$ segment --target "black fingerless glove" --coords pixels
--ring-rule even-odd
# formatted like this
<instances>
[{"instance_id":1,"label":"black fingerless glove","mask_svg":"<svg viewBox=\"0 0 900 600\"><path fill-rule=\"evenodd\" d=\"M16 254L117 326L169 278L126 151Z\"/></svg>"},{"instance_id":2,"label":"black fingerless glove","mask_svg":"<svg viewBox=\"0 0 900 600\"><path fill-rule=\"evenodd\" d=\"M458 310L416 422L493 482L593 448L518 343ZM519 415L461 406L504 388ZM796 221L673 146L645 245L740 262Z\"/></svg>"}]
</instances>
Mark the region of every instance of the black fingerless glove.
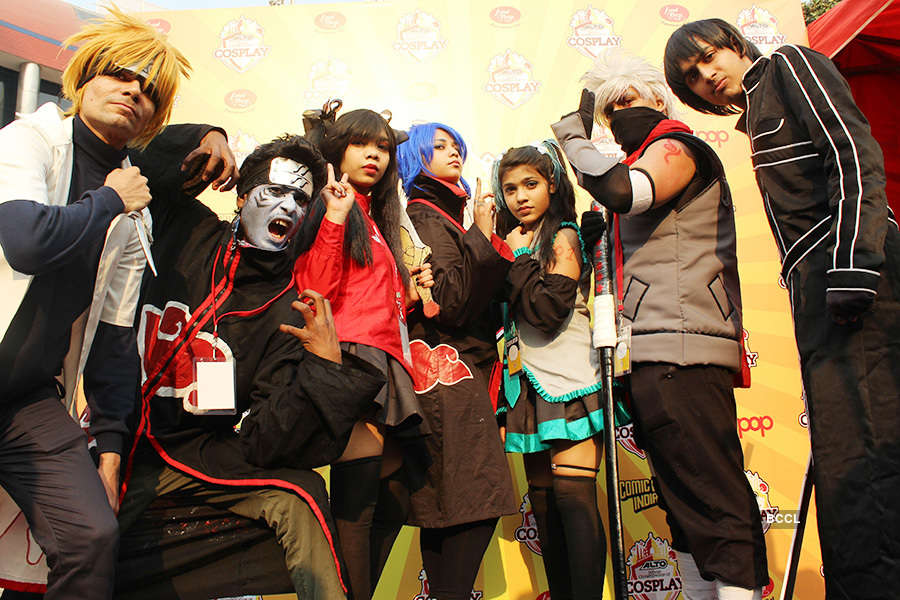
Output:
<instances>
[{"instance_id":1,"label":"black fingerless glove","mask_svg":"<svg viewBox=\"0 0 900 600\"><path fill-rule=\"evenodd\" d=\"M594 247L608 227L602 213L598 211L585 211L582 215L580 229L586 252L592 253Z\"/></svg>"}]
</instances>

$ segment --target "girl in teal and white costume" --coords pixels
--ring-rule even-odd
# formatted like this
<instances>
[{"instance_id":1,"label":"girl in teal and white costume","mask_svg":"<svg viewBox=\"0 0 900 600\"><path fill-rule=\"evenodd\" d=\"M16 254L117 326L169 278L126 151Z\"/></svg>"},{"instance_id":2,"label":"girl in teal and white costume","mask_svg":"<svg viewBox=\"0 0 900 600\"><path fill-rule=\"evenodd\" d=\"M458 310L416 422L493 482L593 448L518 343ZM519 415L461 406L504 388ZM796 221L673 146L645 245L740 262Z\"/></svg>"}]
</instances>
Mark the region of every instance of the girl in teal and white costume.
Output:
<instances>
[{"instance_id":1,"label":"girl in teal and white costume","mask_svg":"<svg viewBox=\"0 0 900 600\"><path fill-rule=\"evenodd\" d=\"M597 506L596 477L602 453L603 421L600 396L600 369L591 341L587 300L591 269L575 220L575 194L560 160L563 153L552 140L538 144L510 149L494 164L493 183L498 213L498 228L516 257L507 277L506 369L498 413L504 422L506 452L523 453L531 503L539 531L543 560L553 600L602 598L607 548Z\"/></svg>"}]
</instances>

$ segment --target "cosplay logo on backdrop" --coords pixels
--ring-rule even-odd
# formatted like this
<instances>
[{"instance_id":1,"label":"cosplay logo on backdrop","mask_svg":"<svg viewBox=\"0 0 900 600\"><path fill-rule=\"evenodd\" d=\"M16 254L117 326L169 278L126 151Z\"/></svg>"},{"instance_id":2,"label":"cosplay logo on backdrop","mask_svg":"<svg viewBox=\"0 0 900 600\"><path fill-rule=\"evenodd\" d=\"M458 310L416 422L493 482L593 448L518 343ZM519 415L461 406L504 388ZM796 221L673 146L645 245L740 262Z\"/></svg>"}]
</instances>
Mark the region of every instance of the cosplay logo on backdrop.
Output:
<instances>
[{"instance_id":1,"label":"cosplay logo on backdrop","mask_svg":"<svg viewBox=\"0 0 900 600\"><path fill-rule=\"evenodd\" d=\"M489 16L493 25L503 27L512 27L518 25L522 15L519 9L511 6L498 6L490 11Z\"/></svg>"},{"instance_id":2,"label":"cosplay logo on backdrop","mask_svg":"<svg viewBox=\"0 0 900 600\"><path fill-rule=\"evenodd\" d=\"M633 423L616 428L616 438L619 444L623 449L643 460L647 459L644 451L638 446L634 437Z\"/></svg>"},{"instance_id":3,"label":"cosplay logo on backdrop","mask_svg":"<svg viewBox=\"0 0 900 600\"><path fill-rule=\"evenodd\" d=\"M479 156L479 160L481 164L483 169L488 173L490 173L494 162L496 160L502 155L498 154L496 155L489 152L484 152Z\"/></svg>"},{"instance_id":4,"label":"cosplay logo on backdrop","mask_svg":"<svg viewBox=\"0 0 900 600\"><path fill-rule=\"evenodd\" d=\"M307 89L304 93L304 100L308 104L318 105L331 98L337 98L344 97L349 88L350 78L350 71L347 64L337 59L323 59L312 64L309 72Z\"/></svg>"},{"instance_id":5,"label":"cosplay logo on backdrop","mask_svg":"<svg viewBox=\"0 0 900 600\"><path fill-rule=\"evenodd\" d=\"M743 36L756 45L763 54L767 55L786 43L786 36L778 31L776 18L767 10L753 5L751 7L743 10L738 15L736 24Z\"/></svg>"},{"instance_id":6,"label":"cosplay logo on backdrop","mask_svg":"<svg viewBox=\"0 0 900 600\"><path fill-rule=\"evenodd\" d=\"M567 41L568 45L576 49L582 54L590 58L596 58L607 48L621 45L622 38L614 33L613 28L614 22L605 11L588 6L586 9L582 9L575 12L570 20L571 34Z\"/></svg>"},{"instance_id":7,"label":"cosplay logo on backdrop","mask_svg":"<svg viewBox=\"0 0 900 600\"><path fill-rule=\"evenodd\" d=\"M426 393L440 383L448 387L467 379L473 379L472 373L468 366L460 359L458 350L446 344L439 344L432 349L424 340L414 339L409 344L413 367L414 388L416 393Z\"/></svg>"},{"instance_id":8,"label":"cosplay logo on backdrop","mask_svg":"<svg viewBox=\"0 0 900 600\"><path fill-rule=\"evenodd\" d=\"M440 25L436 18L425 12L417 9L412 13L402 16L397 25L398 40L392 45L396 51L408 53L419 61L432 57L447 46L447 40L441 36Z\"/></svg>"},{"instance_id":9,"label":"cosplay logo on backdrop","mask_svg":"<svg viewBox=\"0 0 900 600\"><path fill-rule=\"evenodd\" d=\"M758 352L751 351L749 344L749 332L745 329L743 329L743 340L745 353L745 357L747 362L748 367L752 368L757 366L759 356Z\"/></svg>"},{"instance_id":10,"label":"cosplay logo on backdrop","mask_svg":"<svg viewBox=\"0 0 900 600\"><path fill-rule=\"evenodd\" d=\"M171 24L167 21L163 19L158 18L155 18L147 20L147 24L154 28L160 33L165 35L169 33L171 29Z\"/></svg>"},{"instance_id":11,"label":"cosplay logo on backdrop","mask_svg":"<svg viewBox=\"0 0 900 600\"><path fill-rule=\"evenodd\" d=\"M764 535L768 531L774 521L780 510L778 506L773 506L769 498L769 486L767 482L763 480L759 473L753 472L749 470L744 470L745 474L755 495L758 505L761 518L762 527Z\"/></svg>"},{"instance_id":12,"label":"cosplay logo on backdrop","mask_svg":"<svg viewBox=\"0 0 900 600\"><path fill-rule=\"evenodd\" d=\"M647 479L619 480L620 501L625 501L631 499L633 509L636 514L644 510L658 505L658 494L652 479L646 478Z\"/></svg>"},{"instance_id":13,"label":"cosplay logo on backdrop","mask_svg":"<svg viewBox=\"0 0 900 600\"><path fill-rule=\"evenodd\" d=\"M244 73L267 55L270 49L263 44L263 28L254 20L241 16L240 18L228 22L223 28L219 35L219 46L214 52L214 56L230 68L240 73Z\"/></svg>"},{"instance_id":14,"label":"cosplay logo on backdrop","mask_svg":"<svg viewBox=\"0 0 900 600\"><path fill-rule=\"evenodd\" d=\"M325 11L327 12L319 13L314 19L314 24L319 31L330 32L338 31L346 24L346 18L342 13L335 11Z\"/></svg>"},{"instance_id":15,"label":"cosplay logo on backdrop","mask_svg":"<svg viewBox=\"0 0 900 600\"><path fill-rule=\"evenodd\" d=\"M519 511L522 515L522 524L516 528L514 535L516 540L527 547L530 551L538 555L542 555L538 529L531 505L529 495L526 493L522 498Z\"/></svg>"},{"instance_id":16,"label":"cosplay logo on backdrop","mask_svg":"<svg viewBox=\"0 0 900 600\"><path fill-rule=\"evenodd\" d=\"M251 109L254 105L257 99L256 93L248 89L236 89L227 93L224 98L224 102L226 106L226 110L230 112L243 112Z\"/></svg>"},{"instance_id":17,"label":"cosplay logo on backdrop","mask_svg":"<svg viewBox=\"0 0 900 600\"><path fill-rule=\"evenodd\" d=\"M533 69L531 63L521 55L508 48L504 53L496 55L492 58L488 67L489 80L485 87L486 91L508 107L515 109L529 100L539 89L540 83L533 79Z\"/></svg>"},{"instance_id":18,"label":"cosplay logo on backdrop","mask_svg":"<svg viewBox=\"0 0 900 600\"><path fill-rule=\"evenodd\" d=\"M681 5L675 4L668 4L661 7L659 11L660 16L665 24L674 25L678 25L688 20L689 12L687 8Z\"/></svg>"},{"instance_id":19,"label":"cosplay logo on backdrop","mask_svg":"<svg viewBox=\"0 0 900 600\"><path fill-rule=\"evenodd\" d=\"M248 133L239 130L229 138L228 143L229 147L235 156L237 163L238 168L250 153L260 144L255 137Z\"/></svg>"},{"instance_id":20,"label":"cosplay logo on backdrop","mask_svg":"<svg viewBox=\"0 0 900 600\"><path fill-rule=\"evenodd\" d=\"M616 142L610 130L606 127L598 125L595 121L593 128L593 132L597 132L591 138L592 145L602 154L610 158L616 158L621 159L625 157L625 153L621 149L620 145Z\"/></svg>"},{"instance_id":21,"label":"cosplay logo on backdrop","mask_svg":"<svg viewBox=\"0 0 900 600\"><path fill-rule=\"evenodd\" d=\"M187 323L191 318L188 306L176 301L168 301L162 311L150 303L142 306L137 340L142 370L142 384L146 381L149 373L154 373L177 346L183 341ZM211 333L200 331L188 344L179 351L161 376L161 385L156 393L160 396L187 399L190 404L196 406L196 382L194 376L194 359L213 359L215 346L215 356L233 361L232 351L226 342L220 338L216 341Z\"/></svg>"},{"instance_id":22,"label":"cosplay logo on backdrop","mask_svg":"<svg viewBox=\"0 0 900 600\"><path fill-rule=\"evenodd\" d=\"M412 600L429 600L430 596L430 588L425 570L424 568L420 570L418 577L421 587L420 592L414 596ZM470 600L483 600L484 596L483 591L477 590L472 590L470 596Z\"/></svg>"},{"instance_id":23,"label":"cosplay logo on backdrop","mask_svg":"<svg viewBox=\"0 0 900 600\"><path fill-rule=\"evenodd\" d=\"M649 531L647 538L637 540L630 550L629 556L626 560L627 580L627 591L630 597L636 600L673 600L679 595L682 585L675 552L670 546L669 541L655 536Z\"/></svg>"}]
</instances>

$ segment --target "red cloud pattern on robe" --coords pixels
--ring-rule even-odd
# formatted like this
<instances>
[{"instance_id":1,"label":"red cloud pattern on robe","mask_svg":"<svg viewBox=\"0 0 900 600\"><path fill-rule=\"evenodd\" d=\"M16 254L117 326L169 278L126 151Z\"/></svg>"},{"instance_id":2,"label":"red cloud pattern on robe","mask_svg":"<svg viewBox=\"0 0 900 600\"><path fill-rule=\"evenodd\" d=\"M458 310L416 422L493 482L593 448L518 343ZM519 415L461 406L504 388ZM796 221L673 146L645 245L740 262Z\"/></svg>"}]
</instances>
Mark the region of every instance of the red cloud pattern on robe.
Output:
<instances>
[{"instance_id":1,"label":"red cloud pattern on robe","mask_svg":"<svg viewBox=\"0 0 900 600\"><path fill-rule=\"evenodd\" d=\"M424 341L416 339L410 342L410 349L414 374L414 388L417 393L424 393L429 391L439 383L449 386L455 385L461 381L474 378L470 368L459 358L459 352L454 348L446 344L439 344L433 349Z\"/></svg>"},{"instance_id":2,"label":"red cloud pattern on robe","mask_svg":"<svg viewBox=\"0 0 900 600\"><path fill-rule=\"evenodd\" d=\"M138 346L142 368L142 383L146 381L148 373L153 373L183 337L183 333L191 315L187 306L175 301L169 301L162 311L153 305L147 304L142 307L138 336ZM156 393L160 396L182 398L195 407L197 403L194 364L195 359L213 359L213 335L202 330L179 352L163 374L161 385ZM216 357L221 359L223 353L226 360L233 360L232 350L220 337L216 343Z\"/></svg>"}]
</instances>

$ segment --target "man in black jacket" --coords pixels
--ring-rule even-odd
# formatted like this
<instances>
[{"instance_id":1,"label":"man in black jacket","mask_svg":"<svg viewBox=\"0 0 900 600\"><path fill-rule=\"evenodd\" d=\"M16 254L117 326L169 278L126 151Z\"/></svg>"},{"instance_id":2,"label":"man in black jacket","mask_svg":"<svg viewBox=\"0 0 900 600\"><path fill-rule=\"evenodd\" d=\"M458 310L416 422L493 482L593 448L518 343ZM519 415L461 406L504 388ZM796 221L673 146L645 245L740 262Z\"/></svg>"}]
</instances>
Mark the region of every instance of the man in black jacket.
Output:
<instances>
[{"instance_id":1,"label":"man in black jacket","mask_svg":"<svg viewBox=\"0 0 900 600\"><path fill-rule=\"evenodd\" d=\"M149 251L149 191L142 173L127 164L125 146L145 146L167 123L180 77L191 69L186 59L152 27L113 8L105 19L82 30L63 44L79 46L62 75L64 95L74 104L66 116L51 102L0 130L0 436L0 484L25 513L32 534L48 557L47 598L111 598L118 534L114 512L118 505L120 456L128 433L125 421L133 409L139 369L132 326L141 276ZM59 400L71 406L81 372L91 414L90 433L99 453L99 469L90 458L86 437ZM24 555L3 557L6 588L16 588L20 578L33 583L43 574L28 572Z\"/></svg>"},{"instance_id":2,"label":"man in black jacket","mask_svg":"<svg viewBox=\"0 0 900 600\"><path fill-rule=\"evenodd\" d=\"M668 83L683 102L702 112L721 115L740 114L737 128L750 138L752 161L768 218L782 258L782 276L789 291L809 415L819 531L828 598L883 598L885 589L900 587L900 396L897 365L900 361L900 233L885 199L883 154L833 62L810 49L787 44L766 58L732 26L723 20L713 19L686 24L673 34L666 47L665 66Z\"/></svg>"},{"instance_id":3,"label":"man in black jacket","mask_svg":"<svg viewBox=\"0 0 900 600\"><path fill-rule=\"evenodd\" d=\"M138 346L143 367L141 418L129 460L120 522L124 534L157 497L176 497L182 502L223 507L239 516L267 521L284 550L287 569L299 598L342 598L345 592L323 479L311 469L329 463L342 453L353 425L370 407L384 380L368 363L339 351L328 301L312 291L305 292L313 308L298 300L293 288L294 236L312 199L324 184L325 163L316 148L302 138L286 136L257 148L242 164L238 186L238 215L232 223L220 220L212 211L182 189L181 175L164 169L167 162L194 147L203 128L182 125L181 137L170 135L132 158L149 176L153 196L154 254L160 277L145 279L138 317ZM211 389L202 373L211 367L214 373Z\"/></svg>"}]
</instances>

